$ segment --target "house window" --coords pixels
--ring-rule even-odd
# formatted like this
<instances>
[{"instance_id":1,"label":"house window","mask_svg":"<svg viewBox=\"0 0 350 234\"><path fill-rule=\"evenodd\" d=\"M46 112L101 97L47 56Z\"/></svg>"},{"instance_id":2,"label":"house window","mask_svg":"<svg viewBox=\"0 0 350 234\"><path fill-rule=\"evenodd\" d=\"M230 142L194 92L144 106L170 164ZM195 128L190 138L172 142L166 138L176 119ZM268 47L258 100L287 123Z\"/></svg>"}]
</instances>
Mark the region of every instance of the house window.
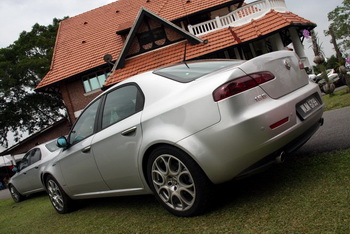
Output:
<instances>
[{"instance_id":1,"label":"house window","mask_svg":"<svg viewBox=\"0 0 350 234\"><path fill-rule=\"evenodd\" d=\"M85 92L87 93L101 88L105 82L107 78L110 73L108 71L104 70L104 71L95 72L83 77L83 81Z\"/></svg>"}]
</instances>

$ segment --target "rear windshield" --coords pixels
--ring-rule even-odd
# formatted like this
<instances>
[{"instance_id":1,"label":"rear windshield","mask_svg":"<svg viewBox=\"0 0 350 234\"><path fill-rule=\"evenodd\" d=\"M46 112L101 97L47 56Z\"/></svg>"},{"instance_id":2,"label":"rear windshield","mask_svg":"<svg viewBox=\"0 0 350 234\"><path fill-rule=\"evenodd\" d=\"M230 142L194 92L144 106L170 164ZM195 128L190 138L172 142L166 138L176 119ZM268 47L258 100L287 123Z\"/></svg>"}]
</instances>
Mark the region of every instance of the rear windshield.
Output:
<instances>
[{"instance_id":1,"label":"rear windshield","mask_svg":"<svg viewBox=\"0 0 350 234\"><path fill-rule=\"evenodd\" d=\"M53 141L49 142L51 143L48 143L45 145L47 149L51 152L53 152L59 149L59 148L56 143L56 140Z\"/></svg>"},{"instance_id":2,"label":"rear windshield","mask_svg":"<svg viewBox=\"0 0 350 234\"><path fill-rule=\"evenodd\" d=\"M178 64L171 66L158 69L153 72L153 73L173 80L184 83L190 82L198 78L213 72L229 66L236 66L245 62L241 60L208 60L206 61L202 61L190 62Z\"/></svg>"}]
</instances>

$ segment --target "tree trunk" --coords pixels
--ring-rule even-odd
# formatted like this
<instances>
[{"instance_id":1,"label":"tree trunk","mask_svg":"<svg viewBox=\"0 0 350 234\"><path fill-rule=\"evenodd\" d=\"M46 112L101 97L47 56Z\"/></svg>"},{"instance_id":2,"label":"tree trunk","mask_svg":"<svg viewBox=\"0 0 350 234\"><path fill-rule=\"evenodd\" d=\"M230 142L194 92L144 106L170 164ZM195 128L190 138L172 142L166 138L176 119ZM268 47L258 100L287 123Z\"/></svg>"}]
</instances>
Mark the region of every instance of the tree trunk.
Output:
<instances>
[{"instance_id":1,"label":"tree trunk","mask_svg":"<svg viewBox=\"0 0 350 234\"><path fill-rule=\"evenodd\" d=\"M332 41L334 48L336 52L336 56L339 62L340 61L342 60L342 55L336 42L336 40L334 32L332 27L330 25L329 30L330 36L332 37Z\"/></svg>"}]
</instances>

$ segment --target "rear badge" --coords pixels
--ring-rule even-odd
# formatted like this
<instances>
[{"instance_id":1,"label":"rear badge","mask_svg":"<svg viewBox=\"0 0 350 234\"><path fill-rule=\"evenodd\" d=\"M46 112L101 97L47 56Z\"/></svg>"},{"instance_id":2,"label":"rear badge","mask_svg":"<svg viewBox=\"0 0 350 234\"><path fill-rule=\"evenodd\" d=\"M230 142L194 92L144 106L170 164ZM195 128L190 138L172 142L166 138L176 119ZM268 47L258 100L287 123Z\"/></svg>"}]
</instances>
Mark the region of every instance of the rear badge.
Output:
<instances>
[{"instance_id":1,"label":"rear badge","mask_svg":"<svg viewBox=\"0 0 350 234\"><path fill-rule=\"evenodd\" d=\"M285 59L283 62L287 70L290 70L291 66L290 61L289 59Z\"/></svg>"},{"instance_id":2,"label":"rear badge","mask_svg":"<svg viewBox=\"0 0 350 234\"><path fill-rule=\"evenodd\" d=\"M267 96L264 92L264 94L259 95L254 98L256 102L259 102L267 98Z\"/></svg>"}]
</instances>

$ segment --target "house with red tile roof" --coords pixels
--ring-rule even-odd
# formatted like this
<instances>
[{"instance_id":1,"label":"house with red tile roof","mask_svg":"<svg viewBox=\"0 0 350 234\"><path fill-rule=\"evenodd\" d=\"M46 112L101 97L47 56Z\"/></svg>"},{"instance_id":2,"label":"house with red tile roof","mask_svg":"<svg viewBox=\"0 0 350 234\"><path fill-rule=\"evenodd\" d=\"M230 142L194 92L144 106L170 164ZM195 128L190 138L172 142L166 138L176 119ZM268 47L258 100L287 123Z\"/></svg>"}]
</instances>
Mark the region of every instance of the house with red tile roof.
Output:
<instances>
[{"instance_id":1,"label":"house with red tile roof","mask_svg":"<svg viewBox=\"0 0 350 234\"><path fill-rule=\"evenodd\" d=\"M58 32L50 70L36 88L36 92L55 92L61 94L67 109L69 118L73 123L86 105L105 89L134 75L160 67L188 60L211 58L250 59L259 55L292 47L307 67L309 63L303 49L303 30L312 30L316 24L289 11L284 0L260 0L246 5L243 0L120 0L101 7L61 21Z\"/></svg>"}]
</instances>

